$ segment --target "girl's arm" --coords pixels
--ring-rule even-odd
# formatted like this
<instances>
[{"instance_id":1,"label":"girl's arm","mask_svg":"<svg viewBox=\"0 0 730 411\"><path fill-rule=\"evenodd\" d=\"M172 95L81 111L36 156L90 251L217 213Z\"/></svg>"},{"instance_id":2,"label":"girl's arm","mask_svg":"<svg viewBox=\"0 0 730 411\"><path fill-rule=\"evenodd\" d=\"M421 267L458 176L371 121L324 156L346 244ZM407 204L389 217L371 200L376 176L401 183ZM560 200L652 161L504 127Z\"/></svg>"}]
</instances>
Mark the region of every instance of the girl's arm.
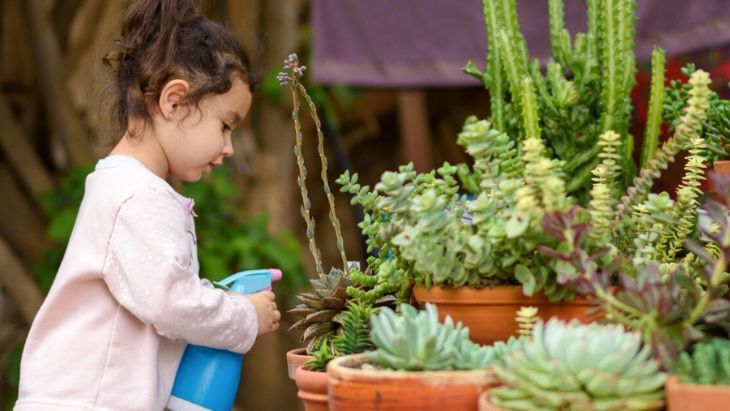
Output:
<instances>
[{"instance_id":1,"label":"girl's arm","mask_svg":"<svg viewBox=\"0 0 730 411\"><path fill-rule=\"evenodd\" d=\"M168 193L150 189L137 192L121 206L109 242L103 276L112 294L120 304L143 322L152 325L159 334L171 339L185 340L189 343L240 352L247 352L255 340L258 329L256 312L251 302L244 298L233 298L223 291L204 286L197 275L188 268L196 251L190 243L190 236L185 227L185 211L180 203Z\"/></svg>"}]
</instances>

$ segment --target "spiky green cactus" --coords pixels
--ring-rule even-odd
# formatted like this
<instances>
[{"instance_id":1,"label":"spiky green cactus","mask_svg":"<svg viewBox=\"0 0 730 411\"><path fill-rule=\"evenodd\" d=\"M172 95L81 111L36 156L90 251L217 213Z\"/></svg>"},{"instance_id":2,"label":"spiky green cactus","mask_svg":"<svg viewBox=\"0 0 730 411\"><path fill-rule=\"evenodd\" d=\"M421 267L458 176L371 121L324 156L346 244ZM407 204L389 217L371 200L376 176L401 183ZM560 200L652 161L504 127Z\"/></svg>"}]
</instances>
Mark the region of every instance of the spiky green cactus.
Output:
<instances>
[{"instance_id":1,"label":"spiky green cactus","mask_svg":"<svg viewBox=\"0 0 730 411\"><path fill-rule=\"evenodd\" d=\"M433 304L427 304L425 311L418 311L410 305L402 304L400 308L401 316L396 315L392 310L385 308L371 318L372 328L371 338L377 349L368 353L369 360L382 367L391 369L412 371L429 370L480 369L486 368L495 358L491 347L479 346L468 339L469 330L460 323L454 324L449 316L443 324L439 322L437 309Z\"/></svg>"},{"instance_id":2,"label":"spiky green cactus","mask_svg":"<svg viewBox=\"0 0 730 411\"><path fill-rule=\"evenodd\" d=\"M490 399L495 405L510 410L604 410L608 411L643 410L661 410L664 405L663 384L667 376L660 371L658 362L651 358L651 350L646 346L642 347L640 334L627 332L619 325L580 324L576 321L567 324L557 319L552 319L546 323L538 322L533 331L533 337L525 342L521 348L504 358L504 363L493 366L503 386L492 390Z\"/></svg>"},{"instance_id":3,"label":"spiky green cactus","mask_svg":"<svg viewBox=\"0 0 730 411\"><path fill-rule=\"evenodd\" d=\"M370 320L371 316L378 310L371 305L363 302L348 302L347 310L342 315L339 320L342 325L339 334L332 339L333 346L338 356L364 352L374 349L370 336L371 327Z\"/></svg>"},{"instance_id":4,"label":"spiky green cactus","mask_svg":"<svg viewBox=\"0 0 730 411\"><path fill-rule=\"evenodd\" d=\"M711 384L730 385L730 341L725 339L718 338L714 338L708 341L696 343L693 347L691 352L681 352L675 372L680 376L682 382L696 384Z\"/></svg>"}]
</instances>

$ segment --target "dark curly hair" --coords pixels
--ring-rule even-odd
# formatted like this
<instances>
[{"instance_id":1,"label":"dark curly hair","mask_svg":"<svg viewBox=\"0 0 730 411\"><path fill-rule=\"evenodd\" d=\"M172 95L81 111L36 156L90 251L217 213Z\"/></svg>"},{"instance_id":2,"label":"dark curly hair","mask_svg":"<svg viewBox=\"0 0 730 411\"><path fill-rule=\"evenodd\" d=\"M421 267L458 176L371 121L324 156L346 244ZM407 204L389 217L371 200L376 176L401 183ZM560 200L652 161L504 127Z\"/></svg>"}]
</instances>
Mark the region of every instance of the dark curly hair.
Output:
<instances>
[{"instance_id":1,"label":"dark curly hair","mask_svg":"<svg viewBox=\"0 0 730 411\"><path fill-rule=\"evenodd\" d=\"M153 113L149 110L159 98L163 86L169 81L176 78L184 79L190 83L190 91L184 103L197 105L203 97L213 94L221 94L229 91L234 76L239 75L253 92L256 83L248 56L235 37L228 29L200 15L200 2L196 0L134 0L125 14L117 50L108 53L102 61L115 72L116 108L114 118L118 123L119 133L115 141L119 140L126 130L131 119L143 119L145 124L150 124Z\"/></svg>"}]
</instances>

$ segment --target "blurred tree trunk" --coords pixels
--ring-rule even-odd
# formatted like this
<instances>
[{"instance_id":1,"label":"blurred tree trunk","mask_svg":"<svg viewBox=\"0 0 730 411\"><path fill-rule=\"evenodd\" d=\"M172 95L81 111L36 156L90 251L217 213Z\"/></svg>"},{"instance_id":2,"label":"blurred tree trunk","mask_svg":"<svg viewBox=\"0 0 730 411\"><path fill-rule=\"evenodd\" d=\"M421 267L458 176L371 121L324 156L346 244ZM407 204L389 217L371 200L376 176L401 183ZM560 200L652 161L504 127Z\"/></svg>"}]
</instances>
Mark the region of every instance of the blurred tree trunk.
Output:
<instances>
[{"instance_id":1,"label":"blurred tree trunk","mask_svg":"<svg viewBox=\"0 0 730 411\"><path fill-rule=\"evenodd\" d=\"M266 212L271 216L270 229L275 235L286 230L294 230L299 213L291 205L300 203L293 198L294 188L294 161L292 151L294 143L294 135L288 110L263 98L259 98L256 102L257 108L254 121L259 131L258 140L259 147L256 157L255 180L248 193L248 209L254 214ZM268 0L263 2L262 13L262 41L265 46L263 57L262 74L266 75L269 71L281 67L285 56L296 51L299 41L298 36L299 24L298 19L299 9L297 0Z\"/></svg>"},{"instance_id":2,"label":"blurred tree trunk","mask_svg":"<svg viewBox=\"0 0 730 411\"><path fill-rule=\"evenodd\" d=\"M87 133L73 105L69 96L61 52L57 37L49 19L49 4L41 0L27 0L22 2L26 20L30 29L34 53L36 62L35 67L39 82L41 94L53 128L60 134L72 163L77 165L90 163L93 159L87 139Z\"/></svg>"},{"instance_id":3,"label":"blurred tree trunk","mask_svg":"<svg viewBox=\"0 0 730 411\"><path fill-rule=\"evenodd\" d=\"M269 231L274 235L295 230L298 200L292 198L294 161L292 153L294 136L288 109L272 103L258 93L250 115L255 133L255 152L251 153L251 185L245 192L246 209L249 215L256 215L264 211L270 215ZM228 22L250 52L256 66L262 75L281 65L286 55L295 51L298 45L299 16L299 2L295 0L228 0ZM296 385L288 378L285 352L297 345L293 337L286 331L287 323L283 323L279 332L261 338L244 357L244 369L237 402L244 410L271 411L302 409L296 395ZM262 55L258 53L261 42L264 46ZM279 301L280 311L287 309Z\"/></svg>"}]
</instances>

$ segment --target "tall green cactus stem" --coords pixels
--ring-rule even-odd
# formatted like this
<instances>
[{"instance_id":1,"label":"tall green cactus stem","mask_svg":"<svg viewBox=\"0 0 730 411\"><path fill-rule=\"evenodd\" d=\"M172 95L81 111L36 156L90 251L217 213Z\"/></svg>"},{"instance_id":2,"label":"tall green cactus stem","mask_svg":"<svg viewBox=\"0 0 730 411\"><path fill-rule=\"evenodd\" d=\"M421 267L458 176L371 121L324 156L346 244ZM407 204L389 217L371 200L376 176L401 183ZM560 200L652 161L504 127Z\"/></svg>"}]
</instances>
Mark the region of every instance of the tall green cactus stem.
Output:
<instances>
[{"instance_id":1,"label":"tall green cactus stem","mask_svg":"<svg viewBox=\"0 0 730 411\"><path fill-rule=\"evenodd\" d=\"M522 68L526 69L529 64L529 57L526 42L521 33L518 20L516 0L495 0L501 2L502 21L510 38L510 43L513 46L516 53L517 60Z\"/></svg>"},{"instance_id":2,"label":"tall green cactus stem","mask_svg":"<svg viewBox=\"0 0 730 411\"><path fill-rule=\"evenodd\" d=\"M522 80L527 74L527 70L526 66L522 64L517 54L519 51L514 49L511 44L509 35L507 31L500 28L497 34L497 39L499 46L499 55L502 59L503 67L507 73L507 77L510 89L513 109L518 111L521 110L522 92ZM520 134L524 137L524 129ZM525 127L520 123L521 128Z\"/></svg>"},{"instance_id":3,"label":"tall green cactus stem","mask_svg":"<svg viewBox=\"0 0 730 411\"><path fill-rule=\"evenodd\" d=\"M568 59L570 59L572 53L569 32L565 29L564 20L564 7L563 0L549 0L548 6L549 16L549 24L551 45L553 57L563 66L567 66Z\"/></svg>"},{"instance_id":4,"label":"tall green cactus stem","mask_svg":"<svg viewBox=\"0 0 730 411\"><path fill-rule=\"evenodd\" d=\"M334 198L329 185L327 174L327 168L328 162L324 150L324 138L321 126L321 122L318 115L316 107L310 96L303 85L297 82L296 85L300 93L305 99L309 107L310 113L315 125L318 138L318 152L321 162L321 171L320 175L323 183L323 188L329 204L329 218L335 232L337 248L341 257L343 270L347 271L348 267L346 254L344 248L344 242L341 230L341 224L336 214Z\"/></svg>"},{"instance_id":5,"label":"tall green cactus stem","mask_svg":"<svg viewBox=\"0 0 730 411\"><path fill-rule=\"evenodd\" d=\"M300 212L306 223L306 234L308 241L309 250L313 257L317 273L320 277L325 275L324 271L322 267L320 250L317 246L314 234L316 223L310 212L311 204L306 186L306 182L307 170L305 165L302 151L303 135L299 118L300 104L297 93L297 86L299 77L303 74L298 65L298 59L296 55L292 54L285 61L284 66L287 71L281 73L277 76L282 86L292 83L291 92L293 105L292 118L294 122L295 130L295 145L294 152L297 162L299 173L297 180L302 199L302 205Z\"/></svg>"},{"instance_id":6,"label":"tall green cactus stem","mask_svg":"<svg viewBox=\"0 0 730 411\"><path fill-rule=\"evenodd\" d=\"M487 36L488 44L488 51L486 65L486 69L484 75L485 84L490 92L490 100L492 120L494 127L501 131L505 131L506 100L505 99L506 87L503 75L502 62L499 53L499 49L496 34L498 31L498 22L501 16L498 2L491 0L482 0L483 9L485 24L487 32L491 34Z\"/></svg>"},{"instance_id":7,"label":"tall green cactus stem","mask_svg":"<svg viewBox=\"0 0 730 411\"><path fill-rule=\"evenodd\" d=\"M600 11L599 0L587 0L587 30L586 37L587 47L591 56L598 56L600 51L599 40L601 30L600 23Z\"/></svg>"},{"instance_id":8,"label":"tall green cactus stem","mask_svg":"<svg viewBox=\"0 0 730 411\"><path fill-rule=\"evenodd\" d=\"M603 62L602 79L603 87L601 97L604 110L601 120L601 125L602 131L614 130L618 131L616 127L616 121L617 107L621 91L619 79L620 74L619 70L621 47L620 49L618 38L618 13L616 12L617 2L613 1L603 2L604 6L601 13L602 18L601 20L602 24L600 49Z\"/></svg>"},{"instance_id":9,"label":"tall green cactus stem","mask_svg":"<svg viewBox=\"0 0 730 411\"><path fill-rule=\"evenodd\" d=\"M651 154L655 152L658 147L663 113L664 95L665 67L666 59L664 50L660 48L655 48L652 53L651 65L652 69L651 87L649 101L649 107L647 121L642 149L641 160L641 167L645 167L650 158Z\"/></svg>"},{"instance_id":10,"label":"tall green cactus stem","mask_svg":"<svg viewBox=\"0 0 730 411\"><path fill-rule=\"evenodd\" d=\"M620 136L612 131L607 131L600 136L598 144L601 149L599 156L601 162L593 171L593 186L591 190L591 199L589 205L589 211L593 228L589 234L590 238L601 243L607 242L610 231L614 211L615 199L614 193L616 189L615 184L620 172L620 167L618 163L621 160L618 151L621 145Z\"/></svg>"},{"instance_id":11,"label":"tall green cactus stem","mask_svg":"<svg viewBox=\"0 0 730 411\"><path fill-rule=\"evenodd\" d=\"M540 137L540 131L537 105L533 83L530 77L523 77L521 91L522 89L522 105L525 133L527 138Z\"/></svg>"},{"instance_id":12,"label":"tall green cactus stem","mask_svg":"<svg viewBox=\"0 0 730 411\"><path fill-rule=\"evenodd\" d=\"M691 86L690 97L685 113L682 117L674 135L668 140L663 145L652 157L647 164L634 179L632 187L628 188L617 208L615 219L622 219L631 208L642 200L649 191L653 183L674 159L677 153L687 147L693 138L699 137L702 130L702 125L706 118L709 105L710 88L709 90L710 79L708 73L698 69L692 75L689 81Z\"/></svg>"}]
</instances>

